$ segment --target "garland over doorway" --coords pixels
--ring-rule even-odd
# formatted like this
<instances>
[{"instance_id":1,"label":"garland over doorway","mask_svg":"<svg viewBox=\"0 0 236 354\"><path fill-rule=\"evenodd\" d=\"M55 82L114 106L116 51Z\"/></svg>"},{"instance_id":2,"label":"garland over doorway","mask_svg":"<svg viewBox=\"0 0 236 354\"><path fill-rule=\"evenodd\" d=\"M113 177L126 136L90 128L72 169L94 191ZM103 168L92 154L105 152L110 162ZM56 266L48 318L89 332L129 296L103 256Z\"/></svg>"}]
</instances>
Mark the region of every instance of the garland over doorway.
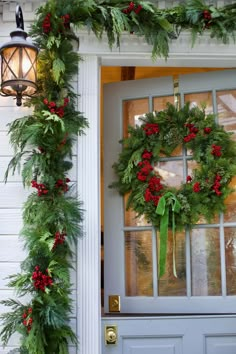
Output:
<instances>
[{"instance_id":1,"label":"garland over doorway","mask_svg":"<svg viewBox=\"0 0 236 354\"><path fill-rule=\"evenodd\" d=\"M190 29L193 36L193 43L197 36L209 32L211 36L225 43L234 38L236 27L235 15L236 11L236 3L218 9L213 6L208 6L198 0L192 0L174 8L162 10L147 1L137 1L69 0L49 0L36 11L36 19L31 28L31 36L40 49L38 72L38 95L27 101L26 105L33 108L33 113L14 121L9 128L10 140L15 150L15 154L9 165L6 178L11 169L13 173L22 161L22 176L24 185L32 188L32 192L24 205L23 212L23 227L21 234L28 257L22 262L20 273L10 276L9 287L15 289L18 300L10 299L2 302L12 310L2 315L3 327L1 333L2 342L6 346L13 333L18 332L21 336L19 349L15 349L10 353L31 354L67 354L69 343L77 343L77 338L69 324L72 307L69 270L72 266L71 256L75 250L76 240L82 235L81 224L83 214L80 201L73 190L73 185L68 176L68 172L71 168L72 147L77 135L83 134L89 123L77 109L77 98L73 91L72 80L77 73L80 58L73 45L79 41L76 34L80 28L86 28L100 38L106 33L110 47L119 45L121 36L124 32L143 37L152 47L152 57L168 57L170 42L179 36L182 30Z\"/></svg>"}]
</instances>

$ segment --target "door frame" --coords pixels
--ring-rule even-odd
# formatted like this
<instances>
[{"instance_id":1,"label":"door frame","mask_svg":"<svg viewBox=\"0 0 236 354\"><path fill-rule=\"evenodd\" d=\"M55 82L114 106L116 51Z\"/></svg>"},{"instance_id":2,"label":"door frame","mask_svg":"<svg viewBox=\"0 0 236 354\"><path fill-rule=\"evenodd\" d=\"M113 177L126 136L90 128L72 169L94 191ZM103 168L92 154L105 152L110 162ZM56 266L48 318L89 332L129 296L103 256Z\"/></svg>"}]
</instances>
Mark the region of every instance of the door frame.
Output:
<instances>
[{"instance_id":1,"label":"door frame","mask_svg":"<svg viewBox=\"0 0 236 354\"><path fill-rule=\"evenodd\" d=\"M234 43L224 45L212 39L206 34L198 39L196 45L191 49L191 34L187 32L182 33L180 37L171 43L168 60L160 59L154 62L151 58L151 47L141 38L126 33L122 38L120 49L114 48L110 50L105 37L100 42L92 35L82 31L80 35L80 45L79 52L84 58L80 65L78 82L79 108L88 119L90 126L83 137L78 139L78 193L83 201L85 212L83 224L85 236L79 243L78 248L78 298L78 322L79 352L85 354L101 354L101 341L103 328L101 328L100 289L100 179L100 74L100 66L140 66L185 67L234 68L236 61L236 47Z\"/></svg>"}]
</instances>

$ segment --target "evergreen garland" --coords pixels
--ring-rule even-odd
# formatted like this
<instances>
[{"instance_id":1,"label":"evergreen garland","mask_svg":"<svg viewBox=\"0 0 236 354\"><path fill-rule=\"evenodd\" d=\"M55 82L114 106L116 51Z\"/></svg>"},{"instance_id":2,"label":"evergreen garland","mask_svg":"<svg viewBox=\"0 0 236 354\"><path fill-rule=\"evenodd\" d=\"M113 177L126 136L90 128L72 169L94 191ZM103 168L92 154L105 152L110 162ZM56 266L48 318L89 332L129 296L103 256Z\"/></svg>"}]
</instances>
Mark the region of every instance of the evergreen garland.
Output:
<instances>
[{"instance_id":1,"label":"evergreen garland","mask_svg":"<svg viewBox=\"0 0 236 354\"><path fill-rule=\"evenodd\" d=\"M168 57L170 41L178 37L182 30L191 29L194 39L206 31L224 43L228 42L230 38L234 38L236 27L236 3L218 9L212 5L208 6L199 0L190 0L171 9L161 10L147 1L86 0L71 0L66 2L62 0L49 0L36 11L36 19L31 28L30 34L40 51L38 63L38 95L26 101L26 105L33 108L33 113L16 120L9 127L10 140L15 150L15 154L6 173L6 180L10 169L13 173L22 164L22 175L24 186L34 188L23 208L23 228L21 233L28 256L21 264L21 271L9 278L9 287L15 289L18 297L26 295L31 299L27 302L10 299L2 303L12 310L2 315L3 327L0 334L3 344L7 345L9 339L13 333L17 332L21 334L20 348L10 352L24 354L68 354L68 343L77 343L77 339L68 323L71 310L69 269L71 268L71 259L78 237L82 236L81 224L83 213L80 202L75 194L67 173L71 169L72 146L77 136L82 134L88 123L81 113L76 110L77 97L73 92L71 81L77 71L80 57L73 48L74 41L80 42L76 34L80 28L86 28L100 38L106 33L110 47L120 44L120 37L125 32L143 37L152 47L152 58L159 56ZM223 160L219 172L225 186L222 190L227 191L226 186L232 175L231 169L225 176L225 165ZM129 183L134 161L142 154L141 146L134 155L124 178ZM219 200L223 198L224 192Z\"/></svg>"}]
</instances>

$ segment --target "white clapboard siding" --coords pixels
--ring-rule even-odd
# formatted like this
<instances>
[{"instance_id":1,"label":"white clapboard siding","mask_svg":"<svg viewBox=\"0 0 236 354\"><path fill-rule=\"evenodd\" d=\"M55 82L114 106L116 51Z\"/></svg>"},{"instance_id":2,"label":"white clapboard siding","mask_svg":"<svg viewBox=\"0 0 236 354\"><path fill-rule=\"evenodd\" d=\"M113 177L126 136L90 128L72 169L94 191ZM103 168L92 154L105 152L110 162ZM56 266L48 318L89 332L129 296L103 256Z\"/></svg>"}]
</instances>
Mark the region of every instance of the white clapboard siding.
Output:
<instances>
[{"instance_id":1,"label":"white clapboard siding","mask_svg":"<svg viewBox=\"0 0 236 354\"><path fill-rule=\"evenodd\" d=\"M23 240L22 240L16 235L8 235L6 236L0 235L0 258L1 262L9 262L7 263L14 262L20 262L25 259L26 255L26 253L23 249ZM1 277L4 276L4 270L2 274L1 272Z\"/></svg>"},{"instance_id":2,"label":"white clapboard siding","mask_svg":"<svg viewBox=\"0 0 236 354\"><path fill-rule=\"evenodd\" d=\"M8 131L8 124L15 120L15 119L20 118L30 113L30 110L27 108L23 108L19 109L19 108L14 106L12 107L5 107L0 104L0 131Z\"/></svg>"},{"instance_id":3,"label":"white clapboard siding","mask_svg":"<svg viewBox=\"0 0 236 354\"><path fill-rule=\"evenodd\" d=\"M21 229L22 227L22 211L19 209L0 209L0 235L17 235Z\"/></svg>"},{"instance_id":4,"label":"white clapboard siding","mask_svg":"<svg viewBox=\"0 0 236 354\"><path fill-rule=\"evenodd\" d=\"M23 188L21 183L7 183L9 184L0 183L0 196L1 194L0 203L0 208L21 208L23 204L26 200L29 195L33 192L33 188L25 189Z\"/></svg>"},{"instance_id":5,"label":"white clapboard siding","mask_svg":"<svg viewBox=\"0 0 236 354\"><path fill-rule=\"evenodd\" d=\"M10 146L9 136L8 136L6 131L0 131L0 155L3 156L13 156L14 152L14 151L11 145Z\"/></svg>"},{"instance_id":6,"label":"white clapboard siding","mask_svg":"<svg viewBox=\"0 0 236 354\"><path fill-rule=\"evenodd\" d=\"M6 262L2 262L1 260L0 265L0 275L1 273L0 282L0 291L9 289L8 288L7 285L9 281L8 277L11 275L16 274L20 272L20 263L18 262L12 263ZM1 239L0 237L0 241L1 243Z\"/></svg>"},{"instance_id":7,"label":"white clapboard siding","mask_svg":"<svg viewBox=\"0 0 236 354\"><path fill-rule=\"evenodd\" d=\"M9 163L12 157L6 156L0 156L0 183L5 181L5 174ZM22 180L21 174L17 171L19 170L17 168L13 176L11 169L8 175L8 177L7 181L10 182L21 182Z\"/></svg>"}]
</instances>

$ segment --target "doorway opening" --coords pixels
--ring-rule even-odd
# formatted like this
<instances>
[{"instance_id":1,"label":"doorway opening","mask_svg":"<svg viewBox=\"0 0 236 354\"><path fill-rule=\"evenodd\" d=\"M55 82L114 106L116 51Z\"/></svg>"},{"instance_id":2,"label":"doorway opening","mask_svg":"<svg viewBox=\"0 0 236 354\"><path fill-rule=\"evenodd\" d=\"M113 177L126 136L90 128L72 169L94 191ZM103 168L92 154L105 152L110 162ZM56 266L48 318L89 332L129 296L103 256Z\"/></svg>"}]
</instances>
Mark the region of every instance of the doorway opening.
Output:
<instances>
[{"instance_id":1,"label":"doorway opening","mask_svg":"<svg viewBox=\"0 0 236 354\"><path fill-rule=\"evenodd\" d=\"M108 83L112 83L124 81L137 80L151 78L157 78L165 76L173 76L173 81L180 75L201 73L219 70L224 70L221 68L194 68L156 67L113 67L103 66L101 69L101 132L101 299L102 315L105 315L104 310L104 285L106 281L104 278L104 253L108 251L104 247L104 233L103 235L104 227L104 180L103 176L104 168L104 161L103 157L104 153L104 148L103 144L104 140L103 135L103 92L104 85Z\"/></svg>"}]
</instances>

